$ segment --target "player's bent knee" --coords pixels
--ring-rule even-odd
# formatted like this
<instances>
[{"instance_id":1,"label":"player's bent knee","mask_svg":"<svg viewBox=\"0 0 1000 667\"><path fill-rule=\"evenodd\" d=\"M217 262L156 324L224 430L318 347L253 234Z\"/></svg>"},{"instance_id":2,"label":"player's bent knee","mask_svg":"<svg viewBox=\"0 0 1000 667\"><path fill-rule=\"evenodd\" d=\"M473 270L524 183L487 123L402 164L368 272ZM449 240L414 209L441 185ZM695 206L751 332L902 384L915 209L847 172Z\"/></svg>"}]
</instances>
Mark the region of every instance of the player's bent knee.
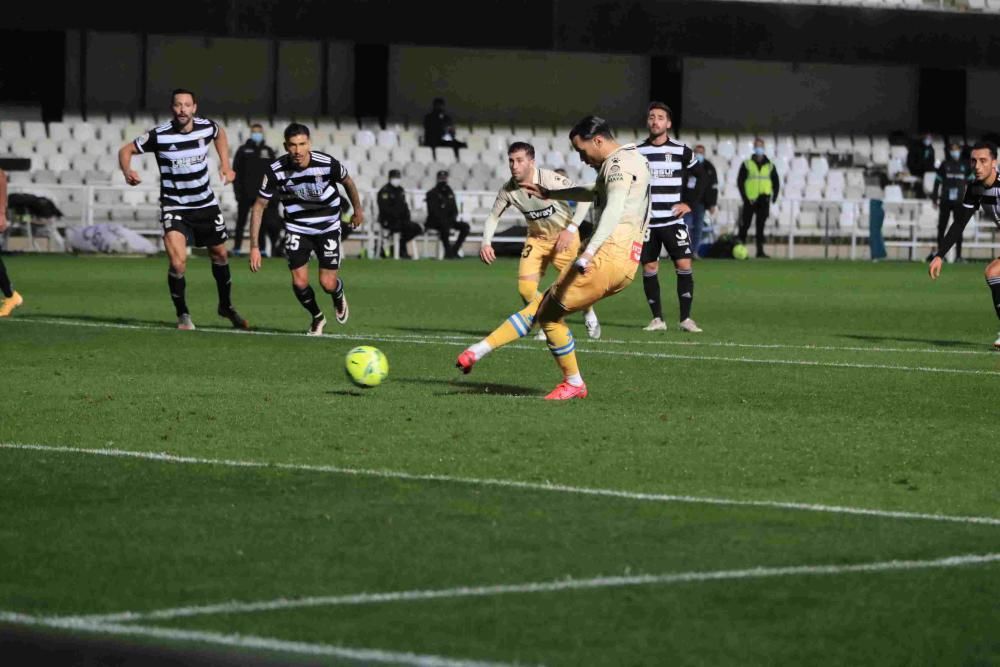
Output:
<instances>
[{"instance_id":1,"label":"player's bent knee","mask_svg":"<svg viewBox=\"0 0 1000 667\"><path fill-rule=\"evenodd\" d=\"M337 273L327 274L320 277L320 283L323 290L327 292L333 292L336 288L338 280Z\"/></svg>"},{"instance_id":2,"label":"player's bent knee","mask_svg":"<svg viewBox=\"0 0 1000 667\"><path fill-rule=\"evenodd\" d=\"M643 265L643 274L646 276L657 275L658 271L659 262L651 262Z\"/></svg>"}]
</instances>

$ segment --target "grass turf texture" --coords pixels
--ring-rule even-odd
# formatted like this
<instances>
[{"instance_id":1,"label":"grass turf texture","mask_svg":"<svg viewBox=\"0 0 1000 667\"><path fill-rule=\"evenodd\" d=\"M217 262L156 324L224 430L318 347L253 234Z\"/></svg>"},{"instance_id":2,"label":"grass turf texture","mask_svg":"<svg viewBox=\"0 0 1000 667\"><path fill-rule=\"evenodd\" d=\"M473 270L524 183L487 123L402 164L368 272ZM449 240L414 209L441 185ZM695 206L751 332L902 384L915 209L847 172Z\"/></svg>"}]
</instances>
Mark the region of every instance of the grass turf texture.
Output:
<instances>
[{"instance_id":1,"label":"grass turf texture","mask_svg":"<svg viewBox=\"0 0 1000 667\"><path fill-rule=\"evenodd\" d=\"M27 304L1 325L5 400L0 407L0 442L128 449L197 457L325 465L737 499L805 502L907 511L1000 517L995 426L1000 356L988 354L995 327L979 265L948 266L936 284L919 264L719 261L697 263L695 315L706 334L642 333L649 316L639 284L597 306L605 339L589 342L578 317L571 321L591 398L562 405L537 400L560 379L543 343L529 340L486 358L469 377L458 378L453 357L518 307L514 262L347 262L343 273L353 319L338 328L327 296L318 293L335 337L303 338L309 317L293 298L284 264L270 260L256 277L234 260L234 303L263 335L231 334L214 312L215 290L206 258L192 257L187 273L189 302L199 332L174 332L163 260L19 256L5 261ZM646 502L511 488L270 469L237 469L0 448L0 521L5 566L0 574L0 609L31 614L86 614L246 600L546 581L553 579L913 559L1000 551L1000 527L806 512L777 508ZM155 625L470 659L555 664L947 664L1000 662L995 630L1000 564L950 569L735 580L302 609L158 620ZM373 391L354 388L341 370L346 350L367 342L388 355L391 378ZM674 311L673 275L661 275L666 311Z\"/></svg>"}]
</instances>

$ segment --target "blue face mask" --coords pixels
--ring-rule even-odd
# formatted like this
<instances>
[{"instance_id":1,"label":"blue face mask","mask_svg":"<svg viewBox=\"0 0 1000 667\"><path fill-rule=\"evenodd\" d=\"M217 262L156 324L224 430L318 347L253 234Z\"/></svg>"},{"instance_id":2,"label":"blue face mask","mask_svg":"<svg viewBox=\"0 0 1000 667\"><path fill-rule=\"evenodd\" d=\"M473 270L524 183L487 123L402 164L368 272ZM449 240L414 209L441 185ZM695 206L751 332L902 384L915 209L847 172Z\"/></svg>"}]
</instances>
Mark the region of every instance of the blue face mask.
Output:
<instances>
[{"instance_id":1,"label":"blue face mask","mask_svg":"<svg viewBox=\"0 0 1000 667\"><path fill-rule=\"evenodd\" d=\"M759 147L754 147L754 155L759 156L764 156L765 152L765 151L764 147L761 147L757 146Z\"/></svg>"},{"instance_id":2,"label":"blue face mask","mask_svg":"<svg viewBox=\"0 0 1000 667\"><path fill-rule=\"evenodd\" d=\"M705 159L705 158L704 154L695 153L695 158L699 163L703 163Z\"/></svg>"},{"instance_id":3,"label":"blue face mask","mask_svg":"<svg viewBox=\"0 0 1000 667\"><path fill-rule=\"evenodd\" d=\"M932 139L930 138L924 138L923 143L926 146L930 146L932 143Z\"/></svg>"},{"instance_id":4,"label":"blue face mask","mask_svg":"<svg viewBox=\"0 0 1000 667\"><path fill-rule=\"evenodd\" d=\"M961 156L961 152L959 151L951 151L950 153L950 157L954 160L959 160Z\"/></svg>"},{"instance_id":5,"label":"blue face mask","mask_svg":"<svg viewBox=\"0 0 1000 667\"><path fill-rule=\"evenodd\" d=\"M260 144L264 141L264 137L263 133L258 132L254 132L250 134L251 140L255 143Z\"/></svg>"}]
</instances>

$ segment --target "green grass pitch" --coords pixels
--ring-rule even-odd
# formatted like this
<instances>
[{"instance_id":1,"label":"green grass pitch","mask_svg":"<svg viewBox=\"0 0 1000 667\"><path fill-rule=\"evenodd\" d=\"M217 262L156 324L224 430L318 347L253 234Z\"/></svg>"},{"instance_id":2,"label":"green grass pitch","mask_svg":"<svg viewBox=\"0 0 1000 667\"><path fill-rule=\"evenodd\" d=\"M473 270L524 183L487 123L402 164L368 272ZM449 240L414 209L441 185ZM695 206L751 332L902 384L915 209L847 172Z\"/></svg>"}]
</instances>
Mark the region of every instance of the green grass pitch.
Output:
<instances>
[{"instance_id":1,"label":"green grass pitch","mask_svg":"<svg viewBox=\"0 0 1000 667\"><path fill-rule=\"evenodd\" d=\"M695 264L697 336L677 331L673 274L667 262L660 274L669 331L643 333L649 317L640 283L597 305L604 337L589 341L579 315L570 320L590 398L561 404L540 400L561 378L543 342L525 339L484 359L468 377L454 369L455 356L519 307L515 263L346 261L343 271L352 319L337 326L328 297L317 290L329 321L326 337L305 337L309 317L293 297L285 264L271 259L253 276L242 259L233 259L233 300L255 331L235 333L215 313L215 289L206 257L190 258L187 296L198 332L175 331L163 259L11 256L6 265L27 303L0 324L0 623L78 636L108 636L152 644L342 664L477 665L984 665L1000 663L1000 410L1000 355L990 350L997 328L980 264L949 265L935 284L920 263L705 261ZM389 358L390 378L374 390L351 386L343 371L344 353L360 344L376 345Z\"/></svg>"}]
</instances>

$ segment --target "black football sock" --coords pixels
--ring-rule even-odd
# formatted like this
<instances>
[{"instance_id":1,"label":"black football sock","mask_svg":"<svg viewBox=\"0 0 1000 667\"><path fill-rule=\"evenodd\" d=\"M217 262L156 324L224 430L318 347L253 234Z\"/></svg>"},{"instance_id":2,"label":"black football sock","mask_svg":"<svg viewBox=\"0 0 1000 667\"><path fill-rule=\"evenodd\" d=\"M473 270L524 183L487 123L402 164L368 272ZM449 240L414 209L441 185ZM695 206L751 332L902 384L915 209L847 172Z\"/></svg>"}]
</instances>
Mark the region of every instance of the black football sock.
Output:
<instances>
[{"instance_id":1,"label":"black football sock","mask_svg":"<svg viewBox=\"0 0 1000 667\"><path fill-rule=\"evenodd\" d=\"M3 261L0 257L0 290L5 298L9 298L13 296L13 287Z\"/></svg>"},{"instance_id":2,"label":"black football sock","mask_svg":"<svg viewBox=\"0 0 1000 667\"><path fill-rule=\"evenodd\" d=\"M178 317L188 313L185 296L186 286L186 280L183 274L175 273L172 269L168 273L168 282L171 298L174 304L176 313Z\"/></svg>"},{"instance_id":3,"label":"black football sock","mask_svg":"<svg viewBox=\"0 0 1000 667\"><path fill-rule=\"evenodd\" d=\"M998 318L1000 318L1000 277L988 277L987 281L991 290L992 295L992 299Z\"/></svg>"},{"instance_id":4,"label":"black football sock","mask_svg":"<svg viewBox=\"0 0 1000 667\"><path fill-rule=\"evenodd\" d=\"M321 316L321 310L316 301L314 291L312 287L308 285L301 290L293 285L293 290L297 298L301 304L312 316L315 319Z\"/></svg>"},{"instance_id":5,"label":"black football sock","mask_svg":"<svg viewBox=\"0 0 1000 667\"><path fill-rule=\"evenodd\" d=\"M219 304L220 310L228 311L232 309L231 296L231 275L228 263L220 265L212 263L212 273L217 285Z\"/></svg>"},{"instance_id":6,"label":"black football sock","mask_svg":"<svg viewBox=\"0 0 1000 667\"><path fill-rule=\"evenodd\" d=\"M646 298L654 318L662 319L662 307L660 295L660 287L658 279L658 274L655 272L648 276L644 271L643 276L643 287Z\"/></svg>"},{"instance_id":7,"label":"black football sock","mask_svg":"<svg viewBox=\"0 0 1000 667\"><path fill-rule=\"evenodd\" d=\"M676 270L677 278L676 288L678 297L680 313L680 321L684 321L690 317L693 301L694 286L693 273L689 268L688 270Z\"/></svg>"},{"instance_id":8,"label":"black football sock","mask_svg":"<svg viewBox=\"0 0 1000 667\"><path fill-rule=\"evenodd\" d=\"M344 282L338 277L336 285L333 291L327 291L332 297L334 305L337 310L341 310L344 297Z\"/></svg>"}]
</instances>

